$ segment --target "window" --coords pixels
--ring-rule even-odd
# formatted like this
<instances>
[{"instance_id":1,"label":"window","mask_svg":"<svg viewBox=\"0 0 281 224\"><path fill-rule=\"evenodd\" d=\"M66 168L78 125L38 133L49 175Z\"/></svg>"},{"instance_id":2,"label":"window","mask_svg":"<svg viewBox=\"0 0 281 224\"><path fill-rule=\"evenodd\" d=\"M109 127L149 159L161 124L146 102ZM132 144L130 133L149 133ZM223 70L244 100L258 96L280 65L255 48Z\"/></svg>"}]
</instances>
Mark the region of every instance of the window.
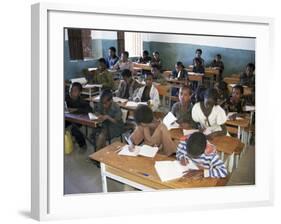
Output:
<instances>
[{"instance_id":1,"label":"window","mask_svg":"<svg viewBox=\"0 0 281 224\"><path fill-rule=\"evenodd\" d=\"M83 60L88 58L92 58L92 45L91 34L91 30L73 29L68 29L68 33L67 31L68 37L69 49L70 55L70 59L73 60Z\"/></svg>"}]
</instances>

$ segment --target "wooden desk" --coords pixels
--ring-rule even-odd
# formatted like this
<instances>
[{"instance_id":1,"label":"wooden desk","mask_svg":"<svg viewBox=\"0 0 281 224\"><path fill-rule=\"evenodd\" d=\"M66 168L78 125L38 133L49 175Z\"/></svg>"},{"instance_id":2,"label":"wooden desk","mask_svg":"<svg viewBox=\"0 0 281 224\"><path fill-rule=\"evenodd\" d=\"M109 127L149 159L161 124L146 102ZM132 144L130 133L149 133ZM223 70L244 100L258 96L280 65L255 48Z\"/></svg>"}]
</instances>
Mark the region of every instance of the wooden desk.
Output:
<instances>
[{"instance_id":1,"label":"wooden desk","mask_svg":"<svg viewBox=\"0 0 281 224\"><path fill-rule=\"evenodd\" d=\"M93 120L90 120L88 116L88 114L82 114L68 113L64 113L65 120L70 122L73 123L79 124L85 126L94 128L97 127L98 122Z\"/></svg>"},{"instance_id":2,"label":"wooden desk","mask_svg":"<svg viewBox=\"0 0 281 224\"><path fill-rule=\"evenodd\" d=\"M239 140L240 138L243 143L247 144L247 137L248 137L246 132L245 129L246 128L248 128L250 124L250 119L248 118L240 118L242 119L228 120L226 121L226 125L228 125L233 126L238 128L237 133L237 137Z\"/></svg>"},{"instance_id":3,"label":"wooden desk","mask_svg":"<svg viewBox=\"0 0 281 224\"><path fill-rule=\"evenodd\" d=\"M151 65L138 63L133 63L134 70L135 69L141 68L142 70L151 71Z\"/></svg>"},{"instance_id":4,"label":"wooden desk","mask_svg":"<svg viewBox=\"0 0 281 224\"><path fill-rule=\"evenodd\" d=\"M115 151L119 148L125 144L118 142L114 142L113 144L109 145L88 157L93 160L99 161L101 164L101 170L102 184L103 192L107 192L107 185L106 178L108 177L141 190L146 191L150 191L164 189L177 189L181 188L202 187L224 186L227 182L228 178L202 178L197 180L189 178L179 178L181 179L165 182L161 182L161 181L154 167L156 161L173 160L176 159L172 157L168 157L164 155L158 154L153 158L144 157L140 156L137 157L121 156Z\"/></svg>"}]
</instances>

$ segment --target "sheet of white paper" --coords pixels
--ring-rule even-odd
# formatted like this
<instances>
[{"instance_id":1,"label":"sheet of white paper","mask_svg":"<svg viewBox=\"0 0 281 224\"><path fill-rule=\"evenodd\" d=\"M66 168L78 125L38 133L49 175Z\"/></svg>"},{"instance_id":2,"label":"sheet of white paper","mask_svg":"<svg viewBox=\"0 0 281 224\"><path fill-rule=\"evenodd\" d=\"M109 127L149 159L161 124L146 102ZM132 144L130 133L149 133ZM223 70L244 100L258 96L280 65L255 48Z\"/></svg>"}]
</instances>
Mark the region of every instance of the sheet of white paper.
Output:
<instances>
[{"instance_id":1,"label":"sheet of white paper","mask_svg":"<svg viewBox=\"0 0 281 224\"><path fill-rule=\"evenodd\" d=\"M94 101L99 101L100 99L100 95L99 95L95 97L94 96Z\"/></svg>"},{"instance_id":2,"label":"sheet of white paper","mask_svg":"<svg viewBox=\"0 0 281 224\"><path fill-rule=\"evenodd\" d=\"M179 128L179 124L177 123L176 122L177 118L173 115L174 114L170 112L163 118L163 122L168 129L169 130L173 128Z\"/></svg>"},{"instance_id":3,"label":"sheet of white paper","mask_svg":"<svg viewBox=\"0 0 281 224\"><path fill-rule=\"evenodd\" d=\"M212 133L212 131L208 126L203 133L206 135L208 135Z\"/></svg>"},{"instance_id":4,"label":"sheet of white paper","mask_svg":"<svg viewBox=\"0 0 281 224\"><path fill-rule=\"evenodd\" d=\"M147 105L147 103L145 102L140 102L128 101L126 104L126 106L131 107L136 107L140 104Z\"/></svg>"},{"instance_id":5,"label":"sheet of white paper","mask_svg":"<svg viewBox=\"0 0 281 224\"><path fill-rule=\"evenodd\" d=\"M139 155L141 155L147 157L151 157L151 158L155 157L156 153L157 153L159 148L158 147L154 147L147 145L143 145L138 147L140 148Z\"/></svg>"},{"instance_id":6,"label":"sheet of white paper","mask_svg":"<svg viewBox=\"0 0 281 224\"><path fill-rule=\"evenodd\" d=\"M102 84L87 84L82 87L84 88L102 88Z\"/></svg>"},{"instance_id":7,"label":"sheet of white paper","mask_svg":"<svg viewBox=\"0 0 281 224\"><path fill-rule=\"evenodd\" d=\"M89 119L92 120L97 120L98 118L96 115L90 112L89 114L88 112Z\"/></svg>"},{"instance_id":8,"label":"sheet of white paper","mask_svg":"<svg viewBox=\"0 0 281 224\"><path fill-rule=\"evenodd\" d=\"M197 129L191 129L189 130L183 129L183 132L185 136L188 135L190 135L194 133L200 131Z\"/></svg>"},{"instance_id":9,"label":"sheet of white paper","mask_svg":"<svg viewBox=\"0 0 281 224\"><path fill-rule=\"evenodd\" d=\"M245 106L244 109L246 111L255 111L255 106Z\"/></svg>"},{"instance_id":10,"label":"sheet of white paper","mask_svg":"<svg viewBox=\"0 0 281 224\"><path fill-rule=\"evenodd\" d=\"M182 166L179 161L175 160L173 161L156 161L155 164L155 168L162 182L168 181L170 180L174 180L182 177L185 174L182 172L192 169L196 169L197 171L198 167L191 161L188 162L190 163L186 166Z\"/></svg>"},{"instance_id":11,"label":"sheet of white paper","mask_svg":"<svg viewBox=\"0 0 281 224\"><path fill-rule=\"evenodd\" d=\"M139 153L139 147L135 147L135 150L133 152L129 151L129 145L126 145L122 147L122 150L117 154L120 155L128 156L132 156L136 157Z\"/></svg>"},{"instance_id":12,"label":"sheet of white paper","mask_svg":"<svg viewBox=\"0 0 281 224\"><path fill-rule=\"evenodd\" d=\"M113 97L113 101L115 102L119 102L123 103L128 101L128 99L124 99L119 97Z\"/></svg>"},{"instance_id":13,"label":"sheet of white paper","mask_svg":"<svg viewBox=\"0 0 281 224\"><path fill-rule=\"evenodd\" d=\"M73 83L77 82L80 83L81 85L85 85L87 82L86 78L82 77L83 78L75 78L70 80L72 84Z\"/></svg>"}]
</instances>

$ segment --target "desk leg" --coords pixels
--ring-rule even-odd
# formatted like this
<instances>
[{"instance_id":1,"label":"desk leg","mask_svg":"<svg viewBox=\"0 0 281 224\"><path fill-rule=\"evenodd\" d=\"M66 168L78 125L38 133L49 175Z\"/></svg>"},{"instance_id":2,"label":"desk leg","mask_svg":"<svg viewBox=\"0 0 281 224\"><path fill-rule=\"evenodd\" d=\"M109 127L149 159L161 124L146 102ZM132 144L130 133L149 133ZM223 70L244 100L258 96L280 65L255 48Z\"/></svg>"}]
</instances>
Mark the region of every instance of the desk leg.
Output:
<instances>
[{"instance_id":1,"label":"desk leg","mask_svg":"<svg viewBox=\"0 0 281 224\"><path fill-rule=\"evenodd\" d=\"M237 138L240 139L241 131L241 127L239 125L238 127Z\"/></svg>"},{"instance_id":2,"label":"desk leg","mask_svg":"<svg viewBox=\"0 0 281 224\"><path fill-rule=\"evenodd\" d=\"M107 193L108 191L107 184L107 180L105 170L105 165L104 163L100 163L101 175L102 183L102 187L103 193Z\"/></svg>"}]
</instances>

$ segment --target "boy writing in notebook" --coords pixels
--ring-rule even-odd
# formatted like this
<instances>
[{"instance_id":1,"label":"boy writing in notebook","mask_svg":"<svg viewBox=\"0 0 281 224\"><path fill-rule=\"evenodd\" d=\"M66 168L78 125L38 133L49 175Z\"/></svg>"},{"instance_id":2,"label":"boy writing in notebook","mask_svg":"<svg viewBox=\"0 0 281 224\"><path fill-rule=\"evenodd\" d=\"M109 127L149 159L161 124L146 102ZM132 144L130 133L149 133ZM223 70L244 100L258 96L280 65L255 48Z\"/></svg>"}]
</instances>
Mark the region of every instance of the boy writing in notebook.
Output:
<instances>
[{"instance_id":1,"label":"boy writing in notebook","mask_svg":"<svg viewBox=\"0 0 281 224\"><path fill-rule=\"evenodd\" d=\"M227 170L223 162L219 157L217 153L214 151L210 153L206 153L207 140L205 135L200 132L196 132L191 134L189 138L180 142L177 148L176 159L180 161L181 165L187 165L191 160L200 169L196 170L190 170L186 172L185 177L190 178L190 177L195 178L201 178L205 177L216 178L223 178L227 176Z\"/></svg>"}]
</instances>

